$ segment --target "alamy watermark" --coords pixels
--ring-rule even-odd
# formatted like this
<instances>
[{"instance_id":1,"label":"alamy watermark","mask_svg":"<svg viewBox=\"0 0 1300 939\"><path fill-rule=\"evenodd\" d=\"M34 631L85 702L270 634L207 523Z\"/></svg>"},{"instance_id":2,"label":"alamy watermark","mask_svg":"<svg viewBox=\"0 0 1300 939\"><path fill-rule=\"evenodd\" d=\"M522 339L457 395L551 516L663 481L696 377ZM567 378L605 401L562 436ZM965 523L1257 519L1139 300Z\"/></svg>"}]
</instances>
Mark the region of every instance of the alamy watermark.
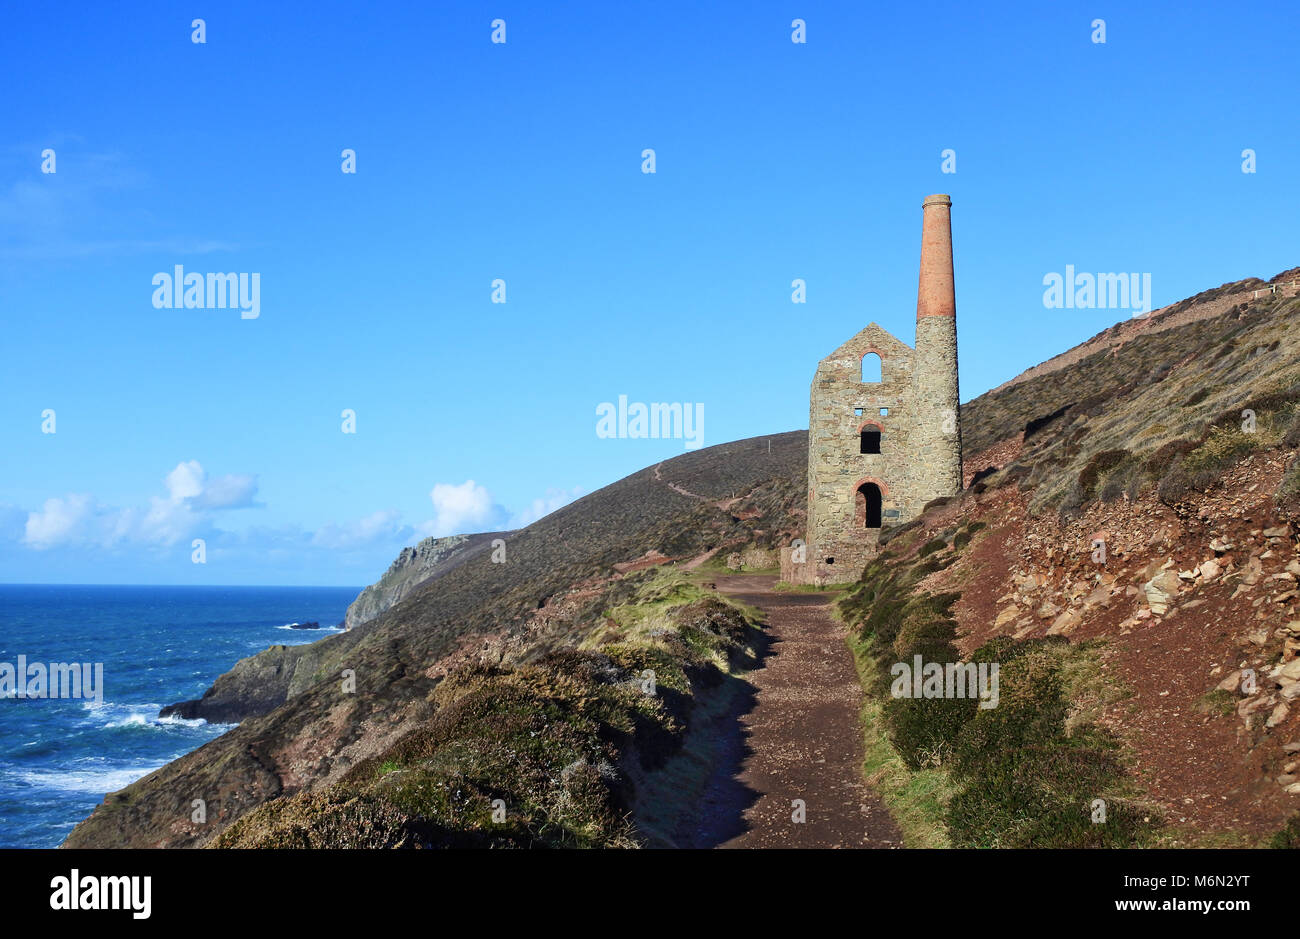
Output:
<instances>
[{"instance_id":1,"label":"alamy watermark","mask_svg":"<svg viewBox=\"0 0 1300 939\"><path fill-rule=\"evenodd\" d=\"M0 661L0 698L35 699L55 698L92 700L100 704L103 700L103 663L58 663L28 662L26 655L18 655L16 664Z\"/></svg>"},{"instance_id":2,"label":"alamy watermark","mask_svg":"<svg viewBox=\"0 0 1300 939\"><path fill-rule=\"evenodd\" d=\"M979 698L981 710L996 708L999 702L999 664L995 663L923 662L922 655L914 655L912 663L900 662L890 666L890 673L894 678L889 691L894 698Z\"/></svg>"},{"instance_id":3,"label":"alamy watermark","mask_svg":"<svg viewBox=\"0 0 1300 939\"><path fill-rule=\"evenodd\" d=\"M160 272L154 275L151 282L155 289L152 298L152 306L157 309L240 309L242 319L257 319L260 315L260 273L185 273L182 265L177 264L172 273Z\"/></svg>"},{"instance_id":4,"label":"alamy watermark","mask_svg":"<svg viewBox=\"0 0 1300 939\"><path fill-rule=\"evenodd\" d=\"M627 395L619 395L617 404L602 401L596 408L596 436L602 439L683 439L685 450L699 449L703 441L704 405L700 403L656 403L628 402Z\"/></svg>"},{"instance_id":5,"label":"alamy watermark","mask_svg":"<svg viewBox=\"0 0 1300 939\"><path fill-rule=\"evenodd\" d=\"M1049 309L1132 309L1134 316L1144 315L1152 311L1151 273L1076 273L1073 265L1066 265L1064 274L1053 272L1044 275L1042 282L1046 289L1043 295L1043 305Z\"/></svg>"},{"instance_id":6,"label":"alamy watermark","mask_svg":"<svg viewBox=\"0 0 1300 939\"><path fill-rule=\"evenodd\" d=\"M78 868L72 868L68 875L53 877L50 882L51 893L49 903L51 910L61 911L100 910L130 911L134 920L150 919L151 907L152 879L150 875L113 876L109 875L82 875Z\"/></svg>"}]
</instances>

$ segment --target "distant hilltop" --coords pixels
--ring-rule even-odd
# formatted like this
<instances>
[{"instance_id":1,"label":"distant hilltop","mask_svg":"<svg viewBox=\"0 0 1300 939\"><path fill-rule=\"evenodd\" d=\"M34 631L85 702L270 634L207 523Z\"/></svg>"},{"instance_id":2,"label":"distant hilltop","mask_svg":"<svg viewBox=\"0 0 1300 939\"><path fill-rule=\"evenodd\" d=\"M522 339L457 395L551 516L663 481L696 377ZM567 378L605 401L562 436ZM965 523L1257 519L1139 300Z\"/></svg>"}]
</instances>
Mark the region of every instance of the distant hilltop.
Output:
<instances>
[{"instance_id":1,"label":"distant hilltop","mask_svg":"<svg viewBox=\"0 0 1300 939\"><path fill-rule=\"evenodd\" d=\"M1117 347L1137 337L1167 330L1189 323L1214 318L1236 307L1243 309L1250 303L1265 296L1293 297L1300 293L1300 266L1283 271L1267 281L1254 277L1224 284L1149 313L1116 323L1087 341L1024 371L1019 375L990 390L987 394L993 394L1030 379L1041 377L1076 363L1097 352Z\"/></svg>"},{"instance_id":2,"label":"distant hilltop","mask_svg":"<svg viewBox=\"0 0 1300 939\"><path fill-rule=\"evenodd\" d=\"M349 630L372 620L407 596L417 585L442 574L488 548L493 540L505 536L509 532L493 532L428 538L411 547L404 548L379 580L363 590L348 608L343 626Z\"/></svg>"}]
</instances>

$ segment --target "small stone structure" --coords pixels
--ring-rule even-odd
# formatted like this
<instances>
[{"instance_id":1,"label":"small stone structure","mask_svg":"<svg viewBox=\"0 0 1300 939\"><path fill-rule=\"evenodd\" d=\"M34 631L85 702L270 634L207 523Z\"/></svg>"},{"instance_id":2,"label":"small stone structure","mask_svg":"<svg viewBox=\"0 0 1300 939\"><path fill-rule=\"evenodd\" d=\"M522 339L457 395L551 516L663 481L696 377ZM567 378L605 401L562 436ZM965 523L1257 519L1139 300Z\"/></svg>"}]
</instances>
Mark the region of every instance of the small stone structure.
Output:
<instances>
[{"instance_id":1,"label":"small stone structure","mask_svg":"<svg viewBox=\"0 0 1300 939\"><path fill-rule=\"evenodd\" d=\"M806 543L781 549L782 578L792 583L823 584L856 581L864 565L877 553L881 530L913 518L934 498L958 494L962 486L957 349L949 195L930 195L924 201L915 349L872 322L819 363L811 387L808 451L808 503Z\"/></svg>"}]
</instances>

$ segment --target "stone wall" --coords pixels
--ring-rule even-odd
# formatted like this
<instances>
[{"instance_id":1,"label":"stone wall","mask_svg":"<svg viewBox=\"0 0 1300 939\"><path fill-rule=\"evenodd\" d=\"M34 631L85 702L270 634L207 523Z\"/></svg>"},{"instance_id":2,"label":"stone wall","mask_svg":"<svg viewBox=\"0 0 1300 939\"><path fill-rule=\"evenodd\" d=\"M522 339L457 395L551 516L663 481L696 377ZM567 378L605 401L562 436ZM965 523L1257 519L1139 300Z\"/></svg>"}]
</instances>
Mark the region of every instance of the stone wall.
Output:
<instances>
[{"instance_id":1,"label":"stone wall","mask_svg":"<svg viewBox=\"0 0 1300 939\"><path fill-rule=\"evenodd\" d=\"M857 489L865 482L873 482L880 487L885 525L897 521L909 503L910 482L906 457L909 446L911 393L913 377L913 350L873 322L819 363L812 386L810 405L809 458L809 499L806 572L799 582L828 583L856 579L866 561L876 553L880 529L868 529L858 520ZM881 430L880 454L860 454L860 433L865 425L874 425ZM881 382L862 383L862 358L871 352L881 356Z\"/></svg>"},{"instance_id":2,"label":"stone wall","mask_svg":"<svg viewBox=\"0 0 1300 939\"><path fill-rule=\"evenodd\" d=\"M914 518L932 498L957 494L963 486L958 408L957 345L948 196L936 195L924 200L915 350L873 322L819 363L811 387L808 450L808 523L804 563L797 562L797 550L784 549L781 554L782 578L793 583L835 583L855 580L878 549L881 531ZM881 528L867 528L858 488L869 481L881 490ZM881 430L880 454L860 453L860 431L871 423ZM881 359L881 381L864 383L861 366L864 355L875 352Z\"/></svg>"},{"instance_id":3,"label":"stone wall","mask_svg":"<svg viewBox=\"0 0 1300 939\"><path fill-rule=\"evenodd\" d=\"M917 323L916 366L912 398L914 419L911 428L909 504L905 507L906 517L915 517L932 498L959 493L962 487L961 445L958 418L957 338L955 317L934 317L921 318Z\"/></svg>"},{"instance_id":4,"label":"stone wall","mask_svg":"<svg viewBox=\"0 0 1300 939\"><path fill-rule=\"evenodd\" d=\"M778 554L770 549L751 546L740 551L728 553L724 563L728 569L737 571L744 570L768 570L778 565Z\"/></svg>"}]
</instances>

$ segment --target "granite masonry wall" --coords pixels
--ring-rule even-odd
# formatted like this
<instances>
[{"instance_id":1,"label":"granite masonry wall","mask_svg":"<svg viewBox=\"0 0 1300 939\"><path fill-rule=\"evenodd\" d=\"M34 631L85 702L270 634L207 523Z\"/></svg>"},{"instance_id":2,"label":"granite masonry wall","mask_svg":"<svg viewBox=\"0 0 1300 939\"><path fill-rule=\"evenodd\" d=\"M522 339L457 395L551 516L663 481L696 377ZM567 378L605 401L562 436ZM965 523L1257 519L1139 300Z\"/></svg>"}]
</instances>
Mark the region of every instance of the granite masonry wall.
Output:
<instances>
[{"instance_id":1,"label":"granite masonry wall","mask_svg":"<svg viewBox=\"0 0 1300 939\"><path fill-rule=\"evenodd\" d=\"M836 583L857 580L864 566L877 552L881 531L914 518L935 497L958 494L962 483L955 308L949 214L950 198L932 195L923 203L923 228L915 350L873 322L819 363L811 388L808 453L808 526L804 543L781 550L782 579L795 583ZM862 359L871 353L880 356L880 382L863 382ZM868 500L872 485L880 491L881 527L868 527ZM879 453L861 453L861 434L864 429L881 431Z\"/></svg>"}]
</instances>

